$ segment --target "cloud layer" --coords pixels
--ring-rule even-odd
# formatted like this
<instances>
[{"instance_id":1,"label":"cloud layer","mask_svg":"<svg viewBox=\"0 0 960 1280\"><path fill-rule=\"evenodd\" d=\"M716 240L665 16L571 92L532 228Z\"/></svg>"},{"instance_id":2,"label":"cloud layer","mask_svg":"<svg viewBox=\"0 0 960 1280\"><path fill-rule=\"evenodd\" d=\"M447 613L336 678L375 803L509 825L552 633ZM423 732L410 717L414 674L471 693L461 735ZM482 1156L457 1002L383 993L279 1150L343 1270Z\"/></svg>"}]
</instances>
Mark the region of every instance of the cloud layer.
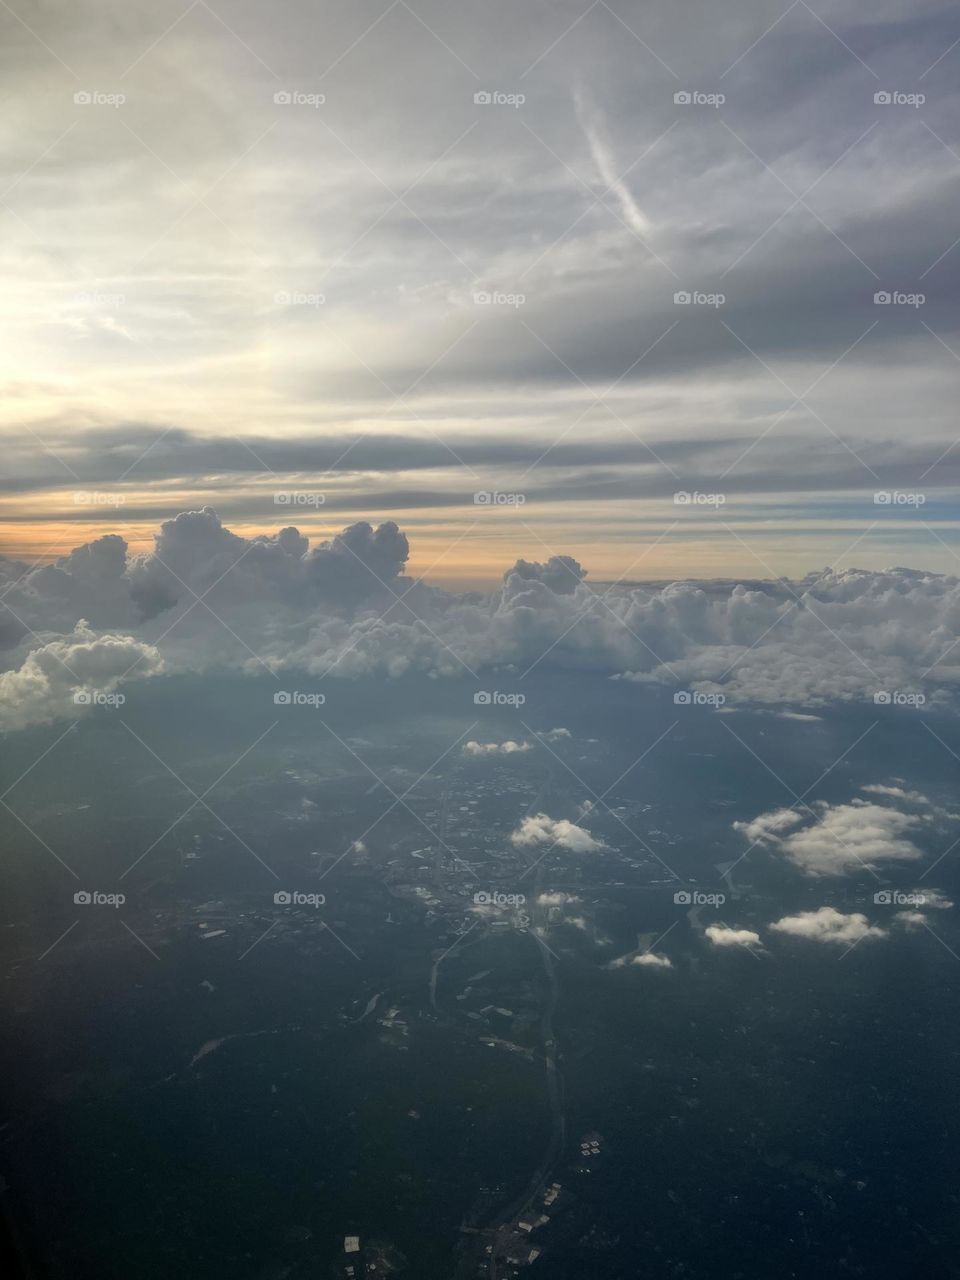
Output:
<instances>
[{"instance_id":1,"label":"cloud layer","mask_svg":"<svg viewBox=\"0 0 960 1280\"><path fill-rule=\"evenodd\" d=\"M519 677L543 665L604 673L627 680L723 696L728 710L740 703L773 707L822 706L834 701L870 701L917 710L927 704L950 705L960 666L955 637L960 626L960 580L909 570L826 572L801 582L678 582L665 585L590 585L585 569L571 555L515 563L494 593L449 593L404 576L409 541L396 524L359 522L315 546L293 526L248 539L229 530L209 507L163 522L151 553L131 556L122 537L107 534L44 566L0 560L0 639L9 669L24 667L23 682L41 659L29 656L68 637L82 621L87 634L158 648L167 670L296 670L321 678L416 672L477 677L495 667ZM889 810L855 801L856 813L841 810L822 815L829 831L869 862L910 856L909 819L870 838L857 833L867 821L890 825ZM816 871L819 857L816 836L801 829L785 839L787 854ZM791 818L764 814L750 839L776 835L759 827ZM144 658L132 674L145 674Z\"/></svg>"}]
</instances>

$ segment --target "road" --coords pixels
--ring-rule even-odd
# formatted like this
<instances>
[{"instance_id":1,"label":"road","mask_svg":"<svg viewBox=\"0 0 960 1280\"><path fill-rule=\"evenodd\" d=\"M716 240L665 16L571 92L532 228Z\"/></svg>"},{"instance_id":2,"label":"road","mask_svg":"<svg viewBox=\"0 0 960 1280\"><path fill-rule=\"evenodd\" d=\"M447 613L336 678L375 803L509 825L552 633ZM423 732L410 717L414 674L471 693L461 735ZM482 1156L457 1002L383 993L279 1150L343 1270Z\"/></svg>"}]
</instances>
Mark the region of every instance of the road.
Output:
<instances>
[{"instance_id":1,"label":"road","mask_svg":"<svg viewBox=\"0 0 960 1280\"><path fill-rule=\"evenodd\" d=\"M540 1022L540 1034L544 1057L546 1086L551 1115L550 1135L546 1149L525 1190L500 1216L498 1222L485 1233L493 1247L490 1254L488 1273L490 1280L498 1280L499 1256L511 1225L527 1213L532 1213L542 1201L551 1174L565 1147L566 1129L562 1076L557 1061L557 1045L553 1020L560 994L553 954L538 931L545 931L547 911L539 905L542 888L543 862L538 867L531 911L531 935L537 943L547 985L547 996Z\"/></svg>"},{"instance_id":2,"label":"road","mask_svg":"<svg viewBox=\"0 0 960 1280\"><path fill-rule=\"evenodd\" d=\"M456 1280L474 1280L485 1246L492 1245L488 1266L489 1280L498 1280L501 1258L512 1224L540 1204L555 1167L563 1152L566 1139L563 1080L559 1065L554 1019L560 993L554 955L542 935L546 933L548 908L540 904L546 857L534 866L532 890L521 889L530 896L528 934L536 944L545 979L546 995L539 1023L539 1034L545 1067L545 1082L550 1115L550 1131L547 1144L537 1165L520 1195L501 1211L489 1225L478 1230L463 1251L456 1272ZM553 769L549 766L544 780L525 811L528 816L542 811L553 782ZM460 938L450 949L439 956L432 965L429 982L431 1006L437 1011L437 980L440 966L446 956L459 949ZM445 789L442 807L441 840L449 796ZM519 885L529 883L523 878Z\"/></svg>"}]
</instances>

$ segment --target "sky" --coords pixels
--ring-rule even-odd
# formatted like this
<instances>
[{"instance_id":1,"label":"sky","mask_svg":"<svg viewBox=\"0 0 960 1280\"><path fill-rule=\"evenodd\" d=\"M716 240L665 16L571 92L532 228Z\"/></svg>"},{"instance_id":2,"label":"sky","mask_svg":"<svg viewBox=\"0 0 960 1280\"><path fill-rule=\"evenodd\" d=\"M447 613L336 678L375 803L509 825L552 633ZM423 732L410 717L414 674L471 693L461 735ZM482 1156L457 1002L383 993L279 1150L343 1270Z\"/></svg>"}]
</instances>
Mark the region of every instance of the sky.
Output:
<instances>
[{"instance_id":1,"label":"sky","mask_svg":"<svg viewBox=\"0 0 960 1280\"><path fill-rule=\"evenodd\" d=\"M5 95L2 191L2 553L27 563L54 561L82 543L117 532L142 554L163 521L206 506L246 539L293 524L316 545L356 521L396 521L409 539L408 572L444 587L492 586L515 561L574 555L597 581L776 577L850 566L956 570L960 335L957 325L960 17L948 4L763 2L629 5L586 0L454 6L434 0L108 3L12 2L0 7Z\"/></svg>"}]
</instances>

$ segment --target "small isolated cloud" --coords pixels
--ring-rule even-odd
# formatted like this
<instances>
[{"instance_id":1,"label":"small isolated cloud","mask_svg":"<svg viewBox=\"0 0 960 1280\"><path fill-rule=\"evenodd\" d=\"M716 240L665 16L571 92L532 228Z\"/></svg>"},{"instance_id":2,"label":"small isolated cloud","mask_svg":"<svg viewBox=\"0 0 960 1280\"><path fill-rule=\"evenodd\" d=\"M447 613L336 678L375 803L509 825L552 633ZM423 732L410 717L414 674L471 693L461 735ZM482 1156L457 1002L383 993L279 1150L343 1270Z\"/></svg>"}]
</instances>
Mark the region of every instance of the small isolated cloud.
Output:
<instances>
[{"instance_id":1,"label":"small isolated cloud","mask_svg":"<svg viewBox=\"0 0 960 1280\"><path fill-rule=\"evenodd\" d=\"M953 908L954 904L940 889L928 887L921 887L913 890L911 895L918 901L922 901L922 905L928 909L944 910Z\"/></svg>"},{"instance_id":2,"label":"small isolated cloud","mask_svg":"<svg viewBox=\"0 0 960 1280\"><path fill-rule=\"evenodd\" d=\"M572 735L569 729L562 727L557 727L552 729L544 731L539 731L537 736L546 741L558 741L564 739L570 739Z\"/></svg>"},{"instance_id":3,"label":"small isolated cloud","mask_svg":"<svg viewBox=\"0 0 960 1280\"><path fill-rule=\"evenodd\" d=\"M558 907L570 904L576 904L581 902L581 898L577 895L559 891L548 891L540 894L537 899L539 905L547 907Z\"/></svg>"},{"instance_id":4,"label":"small isolated cloud","mask_svg":"<svg viewBox=\"0 0 960 1280\"><path fill-rule=\"evenodd\" d=\"M725 926L710 925L706 928L705 935L713 945L720 947L747 947L760 946L761 942L760 936L756 932L746 929L738 929Z\"/></svg>"},{"instance_id":5,"label":"small isolated cloud","mask_svg":"<svg viewBox=\"0 0 960 1280\"><path fill-rule=\"evenodd\" d=\"M886 931L870 924L862 913L843 913L831 907L825 906L813 911L801 912L792 916L785 916L768 926L771 930L791 936L818 942L850 946L866 938L884 938L888 936Z\"/></svg>"},{"instance_id":6,"label":"small isolated cloud","mask_svg":"<svg viewBox=\"0 0 960 1280\"><path fill-rule=\"evenodd\" d=\"M545 814L541 813L524 818L518 829L511 834L510 841L517 847L529 847L544 844L554 844L575 853L588 853L604 849L605 845L584 828L565 819L554 819Z\"/></svg>"},{"instance_id":7,"label":"small isolated cloud","mask_svg":"<svg viewBox=\"0 0 960 1280\"><path fill-rule=\"evenodd\" d=\"M916 861L922 857L921 851L905 834L922 824L920 818L891 807L856 799L836 806L822 801L814 805L812 816L806 819L794 810L784 809L761 815L747 823L734 822L734 828L742 832L751 843L763 844L781 853L805 874L811 876L828 876L875 869L886 863ZM806 823L798 830L793 830L802 822Z\"/></svg>"},{"instance_id":8,"label":"small isolated cloud","mask_svg":"<svg viewBox=\"0 0 960 1280\"><path fill-rule=\"evenodd\" d=\"M804 722L814 722L821 721L822 717L817 715L805 713L801 713L788 710L783 710L774 714L779 718L795 721Z\"/></svg>"},{"instance_id":9,"label":"small isolated cloud","mask_svg":"<svg viewBox=\"0 0 960 1280\"><path fill-rule=\"evenodd\" d=\"M463 753L476 757L483 757L501 755L507 755L526 752L532 749L531 743L525 742L520 743L510 740L500 743L482 743L472 740L466 743L463 748Z\"/></svg>"},{"instance_id":10,"label":"small isolated cloud","mask_svg":"<svg viewBox=\"0 0 960 1280\"><path fill-rule=\"evenodd\" d=\"M581 916L567 916L562 922L563 924L574 927L585 932L589 930L589 926L585 917Z\"/></svg>"},{"instance_id":11,"label":"small isolated cloud","mask_svg":"<svg viewBox=\"0 0 960 1280\"><path fill-rule=\"evenodd\" d=\"M909 790L897 785L870 784L860 787L864 793L884 796L905 801L924 806L930 806L931 802L928 797L915 790Z\"/></svg>"},{"instance_id":12,"label":"small isolated cloud","mask_svg":"<svg viewBox=\"0 0 960 1280\"><path fill-rule=\"evenodd\" d=\"M905 910L896 913L895 919L908 928L918 928L926 925L926 918L922 912L913 910Z\"/></svg>"},{"instance_id":13,"label":"small isolated cloud","mask_svg":"<svg viewBox=\"0 0 960 1280\"><path fill-rule=\"evenodd\" d=\"M657 969L668 969L673 967L672 962L667 956L657 954L653 952L645 952L632 957L628 963L633 966L639 966Z\"/></svg>"}]
</instances>

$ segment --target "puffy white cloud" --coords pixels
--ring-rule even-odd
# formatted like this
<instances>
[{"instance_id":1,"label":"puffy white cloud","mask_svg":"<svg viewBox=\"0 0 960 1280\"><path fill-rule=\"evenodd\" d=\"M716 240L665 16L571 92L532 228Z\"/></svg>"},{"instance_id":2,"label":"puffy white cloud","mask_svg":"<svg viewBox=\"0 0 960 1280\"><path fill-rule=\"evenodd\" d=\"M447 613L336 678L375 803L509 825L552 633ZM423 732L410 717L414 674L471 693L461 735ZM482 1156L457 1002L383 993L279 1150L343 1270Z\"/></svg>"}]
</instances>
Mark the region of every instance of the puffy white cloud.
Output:
<instances>
[{"instance_id":1,"label":"puffy white cloud","mask_svg":"<svg viewBox=\"0 0 960 1280\"><path fill-rule=\"evenodd\" d=\"M633 966L643 967L657 969L668 969L673 967L672 962L669 957L652 952L645 952L632 957L628 963Z\"/></svg>"},{"instance_id":2,"label":"puffy white cloud","mask_svg":"<svg viewBox=\"0 0 960 1280\"><path fill-rule=\"evenodd\" d=\"M926 918L921 911L911 910L904 910L896 913L895 919L909 929L922 927L926 925Z\"/></svg>"},{"instance_id":3,"label":"puffy white cloud","mask_svg":"<svg viewBox=\"0 0 960 1280\"><path fill-rule=\"evenodd\" d=\"M552 729L538 732L537 736L542 739L550 742L570 739L572 735L569 729L562 727L557 727Z\"/></svg>"},{"instance_id":4,"label":"puffy white cloud","mask_svg":"<svg viewBox=\"0 0 960 1280\"><path fill-rule=\"evenodd\" d=\"M785 916L768 926L771 930L787 935L822 943L850 946L866 938L884 938L888 936L886 931L870 924L862 913L843 913L832 907L825 906L813 911L801 912L792 916Z\"/></svg>"},{"instance_id":5,"label":"puffy white cloud","mask_svg":"<svg viewBox=\"0 0 960 1280\"><path fill-rule=\"evenodd\" d=\"M841 875L866 869L875 870L886 863L916 861L922 857L921 851L905 834L922 825L918 815L904 813L894 808L856 799L847 804L834 805L817 801L810 816L786 809L761 815L747 823L737 822L733 824L752 843L759 843L776 850L809 876Z\"/></svg>"},{"instance_id":6,"label":"puffy white cloud","mask_svg":"<svg viewBox=\"0 0 960 1280\"><path fill-rule=\"evenodd\" d=\"M726 926L710 925L705 930L705 935L712 944L719 947L752 947L759 946L761 942L760 936L756 932L746 929L738 929Z\"/></svg>"},{"instance_id":7,"label":"puffy white cloud","mask_svg":"<svg viewBox=\"0 0 960 1280\"><path fill-rule=\"evenodd\" d=\"M441 676L535 663L600 672L649 684L724 692L727 708L740 704L766 705L795 720L832 701L871 700L878 690L924 691L929 703L947 702L960 674L948 651L960 625L960 579L910 570L826 572L795 583L676 582L652 589L616 584L600 594L585 585L583 568L570 557L556 556L541 564L518 560L491 593L441 591L403 577L409 543L395 523L355 523L316 548L292 526L265 537L243 538L225 527L215 512L206 506L162 523L150 554L131 556L123 538L108 534L39 569L0 559L0 583L7 587L0 639L12 666L23 661L30 631L47 641L70 635L81 617L98 633L130 635L145 643L161 643L169 670L222 666L300 670L318 676L400 675L415 671ZM555 727L540 735L545 742L567 738L570 731Z\"/></svg>"},{"instance_id":8,"label":"puffy white cloud","mask_svg":"<svg viewBox=\"0 0 960 1280\"><path fill-rule=\"evenodd\" d=\"M511 843L518 847L528 847L545 844L555 845L575 853L587 853L604 849L605 845L584 828L566 819L554 819L543 813L525 817L518 828L510 837Z\"/></svg>"},{"instance_id":9,"label":"puffy white cloud","mask_svg":"<svg viewBox=\"0 0 960 1280\"><path fill-rule=\"evenodd\" d=\"M70 637L54 640L29 652L19 668L0 673L0 729L13 730L82 714L104 698L115 697L115 690L128 673L143 677L158 674L163 668L157 649L129 636L107 634L96 636L81 624Z\"/></svg>"},{"instance_id":10,"label":"puffy white cloud","mask_svg":"<svg viewBox=\"0 0 960 1280\"><path fill-rule=\"evenodd\" d=\"M530 743L526 742L519 743L512 740L508 740L501 743L481 743L471 739L463 747L463 752L468 755L479 757L516 754L530 751L532 747Z\"/></svg>"}]
</instances>

